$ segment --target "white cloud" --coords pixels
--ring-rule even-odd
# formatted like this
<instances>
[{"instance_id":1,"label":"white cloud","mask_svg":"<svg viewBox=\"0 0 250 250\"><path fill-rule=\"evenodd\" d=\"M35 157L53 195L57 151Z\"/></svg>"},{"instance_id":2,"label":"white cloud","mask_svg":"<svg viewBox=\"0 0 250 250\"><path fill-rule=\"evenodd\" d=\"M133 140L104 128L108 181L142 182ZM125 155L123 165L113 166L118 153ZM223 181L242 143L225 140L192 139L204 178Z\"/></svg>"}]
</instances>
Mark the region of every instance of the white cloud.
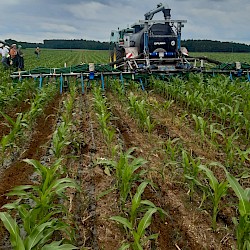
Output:
<instances>
[{"instance_id":1,"label":"white cloud","mask_svg":"<svg viewBox=\"0 0 250 250\"><path fill-rule=\"evenodd\" d=\"M144 19L144 14L150 10L154 9L160 0L111 0L43 0L5 0L1 5L1 9L0 22L1 38L5 39L10 38L23 41L33 41L42 42L43 39L59 38L70 39L79 38L104 41L108 41L111 29L124 28L134 23L140 19ZM249 22L250 24L250 5L249 0L168 0L167 3L171 10L171 15L173 19L186 19L187 23L182 31L183 39L207 39L227 41L234 41L250 43ZM156 15L157 19L162 18L162 12ZM12 9L10 5L15 5L15 10Z\"/></svg>"},{"instance_id":2,"label":"white cloud","mask_svg":"<svg viewBox=\"0 0 250 250\"><path fill-rule=\"evenodd\" d=\"M41 31L45 31L53 33L74 33L78 31L75 27L71 26L72 25L62 24L54 23L44 22L39 25L41 30Z\"/></svg>"}]
</instances>

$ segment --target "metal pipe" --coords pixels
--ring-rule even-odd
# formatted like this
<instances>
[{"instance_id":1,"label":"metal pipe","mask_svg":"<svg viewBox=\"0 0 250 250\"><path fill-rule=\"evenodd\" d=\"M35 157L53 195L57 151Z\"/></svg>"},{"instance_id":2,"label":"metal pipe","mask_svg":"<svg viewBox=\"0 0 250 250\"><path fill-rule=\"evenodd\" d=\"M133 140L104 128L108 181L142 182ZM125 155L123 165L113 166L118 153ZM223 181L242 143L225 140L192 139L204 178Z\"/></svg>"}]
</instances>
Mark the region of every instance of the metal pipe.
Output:
<instances>
[{"instance_id":1,"label":"metal pipe","mask_svg":"<svg viewBox=\"0 0 250 250\"><path fill-rule=\"evenodd\" d=\"M145 91L145 90L142 79L141 78L139 79L141 86L142 90Z\"/></svg>"},{"instance_id":2,"label":"metal pipe","mask_svg":"<svg viewBox=\"0 0 250 250\"><path fill-rule=\"evenodd\" d=\"M61 74L60 79L60 94L62 94L63 88L63 74Z\"/></svg>"},{"instance_id":3,"label":"metal pipe","mask_svg":"<svg viewBox=\"0 0 250 250\"><path fill-rule=\"evenodd\" d=\"M39 88L42 88L42 83L43 79L41 74L40 76L39 83Z\"/></svg>"},{"instance_id":4,"label":"metal pipe","mask_svg":"<svg viewBox=\"0 0 250 250\"><path fill-rule=\"evenodd\" d=\"M102 89L104 92L105 85L104 81L104 77L102 73L101 72L101 77Z\"/></svg>"},{"instance_id":5,"label":"metal pipe","mask_svg":"<svg viewBox=\"0 0 250 250\"><path fill-rule=\"evenodd\" d=\"M84 94L84 83L83 74L81 74L81 84L82 90L82 94Z\"/></svg>"}]
</instances>

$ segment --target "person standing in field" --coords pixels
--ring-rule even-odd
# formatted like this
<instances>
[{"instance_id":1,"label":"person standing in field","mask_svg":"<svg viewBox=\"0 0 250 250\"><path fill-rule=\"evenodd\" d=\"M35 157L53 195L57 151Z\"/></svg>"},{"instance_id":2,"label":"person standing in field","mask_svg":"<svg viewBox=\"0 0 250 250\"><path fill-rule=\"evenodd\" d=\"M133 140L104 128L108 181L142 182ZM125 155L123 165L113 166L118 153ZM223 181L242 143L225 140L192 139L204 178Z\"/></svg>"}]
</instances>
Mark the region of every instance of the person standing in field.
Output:
<instances>
[{"instance_id":1,"label":"person standing in field","mask_svg":"<svg viewBox=\"0 0 250 250\"><path fill-rule=\"evenodd\" d=\"M18 45L17 54L18 66L18 70L22 70L20 71L24 70L24 60L23 56L24 56L22 49L22 46L20 45Z\"/></svg>"},{"instance_id":2,"label":"person standing in field","mask_svg":"<svg viewBox=\"0 0 250 250\"><path fill-rule=\"evenodd\" d=\"M13 68L16 69L18 68L18 61L17 50L17 46L16 44L12 44L10 48L9 54L10 56L10 66L11 64Z\"/></svg>"},{"instance_id":3,"label":"person standing in field","mask_svg":"<svg viewBox=\"0 0 250 250\"><path fill-rule=\"evenodd\" d=\"M40 57L40 51L41 51L39 47L38 46L35 50L35 54L36 54L38 60Z\"/></svg>"},{"instance_id":4,"label":"person standing in field","mask_svg":"<svg viewBox=\"0 0 250 250\"><path fill-rule=\"evenodd\" d=\"M0 53L2 54L2 58L1 61L4 67L4 69L5 69L9 68L10 64L9 66L9 51L8 46L1 43L0 46Z\"/></svg>"}]
</instances>

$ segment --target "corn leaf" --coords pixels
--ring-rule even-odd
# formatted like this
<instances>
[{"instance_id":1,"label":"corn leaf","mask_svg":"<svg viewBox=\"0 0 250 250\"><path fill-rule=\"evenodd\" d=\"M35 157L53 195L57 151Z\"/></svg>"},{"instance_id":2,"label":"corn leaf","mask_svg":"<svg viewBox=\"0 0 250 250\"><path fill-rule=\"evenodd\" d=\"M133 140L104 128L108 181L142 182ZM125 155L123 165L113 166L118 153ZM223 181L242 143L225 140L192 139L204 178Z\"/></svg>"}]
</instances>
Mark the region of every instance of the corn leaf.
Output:
<instances>
[{"instance_id":1,"label":"corn leaf","mask_svg":"<svg viewBox=\"0 0 250 250\"><path fill-rule=\"evenodd\" d=\"M62 244L61 246L61 241L57 241L53 242L48 245L43 246L41 249L42 250L68 250L79 249L79 248L74 246L70 244Z\"/></svg>"},{"instance_id":2,"label":"corn leaf","mask_svg":"<svg viewBox=\"0 0 250 250\"><path fill-rule=\"evenodd\" d=\"M140 238L141 238L144 233L146 228L151 224L152 215L156 212L157 212L157 209L155 208L150 208L145 214L141 221L140 222L138 226L138 228L137 232Z\"/></svg>"},{"instance_id":3,"label":"corn leaf","mask_svg":"<svg viewBox=\"0 0 250 250\"><path fill-rule=\"evenodd\" d=\"M0 111L0 113L8 122L10 124L13 126L15 125L15 121L9 116L8 115L3 113L3 112Z\"/></svg>"},{"instance_id":4,"label":"corn leaf","mask_svg":"<svg viewBox=\"0 0 250 250\"><path fill-rule=\"evenodd\" d=\"M250 206L249 199L247 193L241 186L236 179L236 178L231 175L227 172L226 171L227 178L230 184L230 185L234 191L237 196L239 200L239 211L241 216L245 216L245 215L250 213Z\"/></svg>"},{"instance_id":5,"label":"corn leaf","mask_svg":"<svg viewBox=\"0 0 250 250\"><path fill-rule=\"evenodd\" d=\"M46 227L51 227L52 223L53 222L46 222L41 225L37 226L25 240L25 250L30 250L36 246L39 242L40 241L43 239L44 235L44 231Z\"/></svg>"},{"instance_id":6,"label":"corn leaf","mask_svg":"<svg viewBox=\"0 0 250 250\"><path fill-rule=\"evenodd\" d=\"M217 179L215 177L212 171L205 166L204 165L200 165L199 168L204 171L206 172L206 174L209 179L210 184L211 188L215 191L217 188L219 184Z\"/></svg>"},{"instance_id":7,"label":"corn leaf","mask_svg":"<svg viewBox=\"0 0 250 250\"><path fill-rule=\"evenodd\" d=\"M113 216L109 219L116 221L120 223L127 228L131 230L132 230L132 225L127 219L120 216Z\"/></svg>"},{"instance_id":8,"label":"corn leaf","mask_svg":"<svg viewBox=\"0 0 250 250\"><path fill-rule=\"evenodd\" d=\"M6 212L0 212L0 218L2 221L6 229L7 229L10 234L10 241L15 250L26 250L24 246L24 244L21 238L19 233L19 229L17 224L15 220Z\"/></svg>"},{"instance_id":9,"label":"corn leaf","mask_svg":"<svg viewBox=\"0 0 250 250\"><path fill-rule=\"evenodd\" d=\"M118 250L124 250L129 249L130 245L129 243L126 243L122 245Z\"/></svg>"},{"instance_id":10,"label":"corn leaf","mask_svg":"<svg viewBox=\"0 0 250 250\"><path fill-rule=\"evenodd\" d=\"M136 211L137 209L140 205L141 200L141 196L145 189L148 183L146 182L142 182L137 189L137 191L132 200L131 215L131 221L134 222L136 214Z\"/></svg>"}]
</instances>

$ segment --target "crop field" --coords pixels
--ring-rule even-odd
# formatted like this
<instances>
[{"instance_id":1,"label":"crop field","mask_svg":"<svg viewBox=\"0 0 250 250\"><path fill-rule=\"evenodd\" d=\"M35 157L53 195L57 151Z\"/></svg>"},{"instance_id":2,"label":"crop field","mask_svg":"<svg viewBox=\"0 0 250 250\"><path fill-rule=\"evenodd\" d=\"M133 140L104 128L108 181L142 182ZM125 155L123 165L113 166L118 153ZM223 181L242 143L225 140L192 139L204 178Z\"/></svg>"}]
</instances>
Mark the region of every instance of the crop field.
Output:
<instances>
[{"instance_id":1,"label":"crop field","mask_svg":"<svg viewBox=\"0 0 250 250\"><path fill-rule=\"evenodd\" d=\"M12 249L19 250L34 249L53 250L60 249L113 250L123 249L142 250L155 250L250 249L250 198L249 194L250 182L250 83L245 79L234 79L221 75L210 77L198 74L191 74L184 77L172 76L164 81L156 78L151 78L144 84L145 90L141 88L140 82L130 81L123 83L118 79L105 77L105 91L103 91L99 80L86 81L84 94L82 94L80 79L73 77L69 78L69 90L60 95L58 78L45 79L42 89L37 79L24 79L20 82L15 83L9 78L10 70L4 70L1 65L0 76L0 249ZM39 60L31 49L24 50L26 71L37 67L62 67L85 63L107 63L109 55L107 51L64 50L42 50ZM250 54L205 54L211 58L227 62L240 61L250 63Z\"/></svg>"}]
</instances>

